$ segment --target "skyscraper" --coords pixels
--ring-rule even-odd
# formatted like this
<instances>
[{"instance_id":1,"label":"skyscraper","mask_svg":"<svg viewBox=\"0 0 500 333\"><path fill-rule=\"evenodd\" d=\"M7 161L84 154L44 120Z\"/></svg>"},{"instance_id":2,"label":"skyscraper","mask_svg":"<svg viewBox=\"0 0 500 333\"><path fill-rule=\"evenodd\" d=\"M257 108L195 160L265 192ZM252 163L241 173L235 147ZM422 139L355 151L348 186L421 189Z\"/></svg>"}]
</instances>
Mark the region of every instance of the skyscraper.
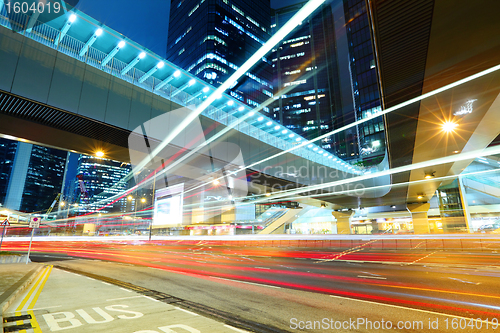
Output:
<instances>
[{"instance_id":1,"label":"skyscraper","mask_svg":"<svg viewBox=\"0 0 500 333\"><path fill-rule=\"evenodd\" d=\"M346 29L349 51L349 66L354 94L354 107L356 111L356 120L363 119L381 112L381 102L379 92L379 84L377 76L376 64L373 44L365 0L344 0L344 8ZM382 116L373 119L365 123L358 127L358 141L360 157L367 163L377 164L382 158L385 151L385 126Z\"/></svg>"},{"instance_id":2,"label":"skyscraper","mask_svg":"<svg viewBox=\"0 0 500 333\"><path fill-rule=\"evenodd\" d=\"M265 43L270 36L270 0L245 1L241 0L172 0L171 4L168 42L167 51L167 59L191 73L216 86L221 84ZM273 96L271 60L265 57L232 86L228 94L252 107L256 107ZM270 112L269 107L264 107L263 112Z\"/></svg>"},{"instance_id":3,"label":"skyscraper","mask_svg":"<svg viewBox=\"0 0 500 333\"><path fill-rule=\"evenodd\" d=\"M78 183L78 179L75 179L75 187L74 202L79 206L74 210L81 214L94 212L103 206L103 209L98 211L103 213L114 212L126 212L126 197L114 202L108 200L110 197L127 189L127 183L119 183L131 170L130 164L98 157L85 155L80 155L78 159L77 171L77 175L80 175L87 191L86 195L80 194L80 188Z\"/></svg>"},{"instance_id":4,"label":"skyscraper","mask_svg":"<svg viewBox=\"0 0 500 333\"><path fill-rule=\"evenodd\" d=\"M377 76L370 29L363 0L345 0L322 6L274 49L273 60L274 93L276 100L273 106L273 117L288 128L309 139L314 138L377 113L381 111ZM325 149L345 160L360 161L363 165L377 164L385 153L384 123L382 117L378 117L360 126L356 126L325 138L319 144ZM272 27L273 34L292 17L306 2L273 10Z\"/></svg>"},{"instance_id":5,"label":"skyscraper","mask_svg":"<svg viewBox=\"0 0 500 333\"><path fill-rule=\"evenodd\" d=\"M65 169L67 152L62 150L34 145L22 142L18 142L16 147L15 156L9 178L9 183L6 195L4 206L9 209L17 210L27 212L38 212L43 213L48 209L55 198L61 191Z\"/></svg>"},{"instance_id":6,"label":"skyscraper","mask_svg":"<svg viewBox=\"0 0 500 333\"><path fill-rule=\"evenodd\" d=\"M17 142L8 139L0 138L0 204L4 206L5 199L7 192L10 177L14 160L15 154L17 147Z\"/></svg>"},{"instance_id":7,"label":"skyscraper","mask_svg":"<svg viewBox=\"0 0 500 333\"><path fill-rule=\"evenodd\" d=\"M324 5L306 20L292 33L273 49L273 77L274 93L276 100L273 106L273 117L284 126L309 140L331 131L335 128L337 114L341 103L338 87L339 83L335 50L335 38L332 11L330 5ZM272 34L276 32L298 12L307 2L297 4L277 9L272 11ZM318 144L324 149L338 155L340 143L335 141L332 137L326 137Z\"/></svg>"}]
</instances>

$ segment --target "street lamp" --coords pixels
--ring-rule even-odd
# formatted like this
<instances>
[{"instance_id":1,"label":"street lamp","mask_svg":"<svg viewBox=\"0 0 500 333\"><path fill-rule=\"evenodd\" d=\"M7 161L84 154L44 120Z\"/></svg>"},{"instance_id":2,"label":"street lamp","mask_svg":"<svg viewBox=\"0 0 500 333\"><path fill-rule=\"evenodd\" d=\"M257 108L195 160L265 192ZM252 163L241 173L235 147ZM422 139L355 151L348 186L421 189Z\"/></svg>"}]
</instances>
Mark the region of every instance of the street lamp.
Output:
<instances>
[{"instance_id":1,"label":"street lamp","mask_svg":"<svg viewBox=\"0 0 500 333\"><path fill-rule=\"evenodd\" d=\"M100 151L97 151L95 154L96 157L102 158L104 156L104 152Z\"/></svg>"},{"instance_id":2,"label":"street lamp","mask_svg":"<svg viewBox=\"0 0 500 333\"><path fill-rule=\"evenodd\" d=\"M442 124L442 128L446 133L450 133L455 131L455 129L458 125L458 124L452 121L447 121Z\"/></svg>"}]
</instances>

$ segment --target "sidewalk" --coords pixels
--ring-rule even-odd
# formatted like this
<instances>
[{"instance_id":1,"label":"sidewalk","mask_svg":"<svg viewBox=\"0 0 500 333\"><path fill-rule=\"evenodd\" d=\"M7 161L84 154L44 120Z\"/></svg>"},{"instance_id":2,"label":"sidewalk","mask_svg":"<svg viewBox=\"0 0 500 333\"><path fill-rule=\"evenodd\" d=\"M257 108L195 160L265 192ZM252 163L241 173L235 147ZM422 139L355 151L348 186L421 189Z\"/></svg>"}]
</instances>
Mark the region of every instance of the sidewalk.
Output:
<instances>
[{"instance_id":1,"label":"sidewalk","mask_svg":"<svg viewBox=\"0 0 500 333\"><path fill-rule=\"evenodd\" d=\"M0 320L0 328L3 332L3 314L5 311L23 292L27 288L43 267L42 265L33 263L26 264L22 263L15 264L0 264Z\"/></svg>"},{"instance_id":2,"label":"sidewalk","mask_svg":"<svg viewBox=\"0 0 500 333\"><path fill-rule=\"evenodd\" d=\"M36 333L64 330L70 330L75 333L86 332L101 333L178 332L205 333L223 333L248 332L221 322L198 314L180 307L179 299L154 294L148 295L92 278L73 273L48 266L44 266L36 275L36 281L26 288L17 299L11 303L3 316L11 321L4 325L12 332L14 327ZM23 274L17 270L18 277Z\"/></svg>"}]
</instances>

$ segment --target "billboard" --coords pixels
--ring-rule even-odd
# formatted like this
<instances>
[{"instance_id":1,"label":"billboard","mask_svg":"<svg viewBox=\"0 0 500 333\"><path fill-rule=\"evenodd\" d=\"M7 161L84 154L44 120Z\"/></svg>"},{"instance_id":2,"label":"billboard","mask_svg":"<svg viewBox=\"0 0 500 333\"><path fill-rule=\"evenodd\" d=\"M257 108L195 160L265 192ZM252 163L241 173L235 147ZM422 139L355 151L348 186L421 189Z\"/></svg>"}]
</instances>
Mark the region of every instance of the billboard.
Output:
<instances>
[{"instance_id":1,"label":"billboard","mask_svg":"<svg viewBox=\"0 0 500 333\"><path fill-rule=\"evenodd\" d=\"M183 217L183 201L184 183L178 184L164 188L155 191L154 210L153 221L152 226L178 226L182 225Z\"/></svg>"}]
</instances>

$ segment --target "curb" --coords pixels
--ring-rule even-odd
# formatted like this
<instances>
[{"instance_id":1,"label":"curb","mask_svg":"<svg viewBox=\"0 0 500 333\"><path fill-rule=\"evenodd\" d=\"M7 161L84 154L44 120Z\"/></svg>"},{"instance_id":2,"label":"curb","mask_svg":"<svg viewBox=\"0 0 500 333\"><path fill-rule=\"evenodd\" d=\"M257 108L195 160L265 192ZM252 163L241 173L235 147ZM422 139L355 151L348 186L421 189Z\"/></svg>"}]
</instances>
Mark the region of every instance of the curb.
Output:
<instances>
[{"instance_id":1,"label":"curb","mask_svg":"<svg viewBox=\"0 0 500 333\"><path fill-rule=\"evenodd\" d=\"M24 262L26 262L27 257L27 253L26 255L14 255L0 256L0 264L21 263ZM31 262L31 260L28 261Z\"/></svg>"},{"instance_id":2,"label":"curb","mask_svg":"<svg viewBox=\"0 0 500 333\"><path fill-rule=\"evenodd\" d=\"M9 293L6 298L0 305L0 327L3 332L3 314L6 309L11 305L24 290L31 284L38 274L44 267L43 265L39 265L39 266L33 269L29 272L23 277L15 284L8 289L5 293Z\"/></svg>"}]
</instances>

